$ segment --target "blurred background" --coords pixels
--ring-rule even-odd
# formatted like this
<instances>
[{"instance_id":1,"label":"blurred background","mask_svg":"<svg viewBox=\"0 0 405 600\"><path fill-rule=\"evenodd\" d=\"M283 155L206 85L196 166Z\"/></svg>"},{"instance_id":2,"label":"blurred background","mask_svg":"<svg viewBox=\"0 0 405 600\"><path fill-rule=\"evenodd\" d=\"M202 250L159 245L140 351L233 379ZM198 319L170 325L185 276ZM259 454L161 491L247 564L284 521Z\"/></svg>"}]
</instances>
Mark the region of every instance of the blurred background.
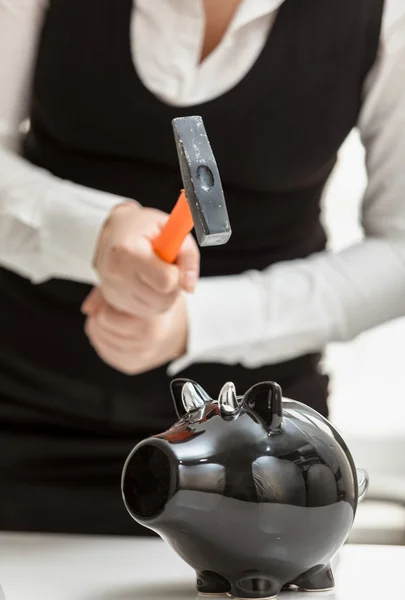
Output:
<instances>
[{"instance_id":1,"label":"blurred background","mask_svg":"<svg viewBox=\"0 0 405 600\"><path fill-rule=\"evenodd\" d=\"M401 319L362 335L353 342L330 346L327 356L326 366L332 378L331 387L331 420L345 438L354 456L357 466L367 470L370 477L370 489L366 501L360 505L350 542L358 543L405 544L405 319ZM330 236L330 244L333 249L338 249L360 239L362 235L358 222L358 212L366 181L364 154L357 131L353 131L340 152L339 160L324 198L324 220Z\"/></svg>"}]
</instances>

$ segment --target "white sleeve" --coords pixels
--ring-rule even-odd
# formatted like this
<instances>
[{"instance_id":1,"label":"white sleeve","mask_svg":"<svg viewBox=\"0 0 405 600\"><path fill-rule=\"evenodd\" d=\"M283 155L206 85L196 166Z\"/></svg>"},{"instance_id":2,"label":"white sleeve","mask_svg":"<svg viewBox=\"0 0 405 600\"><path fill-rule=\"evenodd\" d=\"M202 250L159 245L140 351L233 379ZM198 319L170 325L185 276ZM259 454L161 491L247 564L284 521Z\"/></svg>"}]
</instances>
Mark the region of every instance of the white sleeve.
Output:
<instances>
[{"instance_id":1,"label":"white sleeve","mask_svg":"<svg viewBox=\"0 0 405 600\"><path fill-rule=\"evenodd\" d=\"M365 97L358 126L366 152L368 183L362 205L362 222L364 240L337 253L323 252L302 260L279 263L262 272L252 272L230 277L209 278L200 282L194 295L187 297L189 320L189 338L187 354L170 366L169 373L173 374L194 362L240 363L248 367L272 364L310 352L322 350L329 342L346 341L371 328L405 314L405 3L397 0L387 0L380 55L366 83Z\"/></svg>"},{"instance_id":2,"label":"white sleeve","mask_svg":"<svg viewBox=\"0 0 405 600\"><path fill-rule=\"evenodd\" d=\"M100 230L112 207L123 201L120 197L97 191L62 180L31 164L17 154L20 126L27 117L29 95L39 34L46 9L46 0L0 0L0 264L36 282L57 277L92 283L98 281L92 265L92 260Z\"/></svg>"}]
</instances>

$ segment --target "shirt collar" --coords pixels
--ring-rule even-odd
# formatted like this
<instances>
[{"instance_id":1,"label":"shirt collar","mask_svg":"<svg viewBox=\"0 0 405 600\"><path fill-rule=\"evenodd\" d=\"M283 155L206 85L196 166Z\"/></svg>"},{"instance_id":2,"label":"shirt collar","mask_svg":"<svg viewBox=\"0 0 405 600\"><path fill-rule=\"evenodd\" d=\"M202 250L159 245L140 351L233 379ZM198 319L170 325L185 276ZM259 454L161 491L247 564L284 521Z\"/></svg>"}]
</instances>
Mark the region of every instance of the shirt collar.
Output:
<instances>
[{"instance_id":1,"label":"shirt collar","mask_svg":"<svg viewBox=\"0 0 405 600\"><path fill-rule=\"evenodd\" d=\"M275 12L283 3L286 0L242 0L229 29L229 34L241 28L250 22Z\"/></svg>"}]
</instances>

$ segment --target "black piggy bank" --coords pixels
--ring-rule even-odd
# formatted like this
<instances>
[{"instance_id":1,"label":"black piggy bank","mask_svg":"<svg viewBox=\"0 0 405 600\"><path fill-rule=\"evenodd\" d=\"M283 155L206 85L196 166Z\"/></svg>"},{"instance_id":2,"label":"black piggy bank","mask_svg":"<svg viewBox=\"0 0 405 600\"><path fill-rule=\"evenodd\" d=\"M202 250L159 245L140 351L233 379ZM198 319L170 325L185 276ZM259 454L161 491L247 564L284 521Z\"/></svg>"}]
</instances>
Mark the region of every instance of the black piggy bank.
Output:
<instances>
[{"instance_id":1,"label":"black piggy bank","mask_svg":"<svg viewBox=\"0 0 405 600\"><path fill-rule=\"evenodd\" d=\"M214 402L196 382L178 378L171 385L175 406L180 420L168 431L140 442L129 455L123 470L122 489L125 505L135 520L158 533L196 571L198 593L225 594L240 598L267 598L277 596L281 589L292 588L311 591L331 589L335 586L330 561L343 544L350 532L358 503L366 493L368 482L367 474L356 470L353 459L344 441L328 421L312 409L298 402L282 398L281 388L274 381L256 384L242 397L237 397L233 383L227 383Z\"/></svg>"}]
</instances>

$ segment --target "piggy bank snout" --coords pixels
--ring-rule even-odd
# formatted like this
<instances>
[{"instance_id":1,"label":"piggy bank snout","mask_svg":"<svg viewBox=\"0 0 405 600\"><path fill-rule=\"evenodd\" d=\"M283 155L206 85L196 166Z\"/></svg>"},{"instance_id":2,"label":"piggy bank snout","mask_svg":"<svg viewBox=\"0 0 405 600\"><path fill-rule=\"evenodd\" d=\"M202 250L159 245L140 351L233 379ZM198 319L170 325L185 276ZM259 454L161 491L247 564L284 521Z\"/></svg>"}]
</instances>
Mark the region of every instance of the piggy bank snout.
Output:
<instances>
[{"instance_id":1,"label":"piggy bank snout","mask_svg":"<svg viewBox=\"0 0 405 600\"><path fill-rule=\"evenodd\" d=\"M124 467L122 478L122 494L127 509L133 518L137 521L144 524L148 521L155 519L161 514L174 491L177 469L176 460L167 444L159 440L146 441L136 446L129 456Z\"/></svg>"}]
</instances>

